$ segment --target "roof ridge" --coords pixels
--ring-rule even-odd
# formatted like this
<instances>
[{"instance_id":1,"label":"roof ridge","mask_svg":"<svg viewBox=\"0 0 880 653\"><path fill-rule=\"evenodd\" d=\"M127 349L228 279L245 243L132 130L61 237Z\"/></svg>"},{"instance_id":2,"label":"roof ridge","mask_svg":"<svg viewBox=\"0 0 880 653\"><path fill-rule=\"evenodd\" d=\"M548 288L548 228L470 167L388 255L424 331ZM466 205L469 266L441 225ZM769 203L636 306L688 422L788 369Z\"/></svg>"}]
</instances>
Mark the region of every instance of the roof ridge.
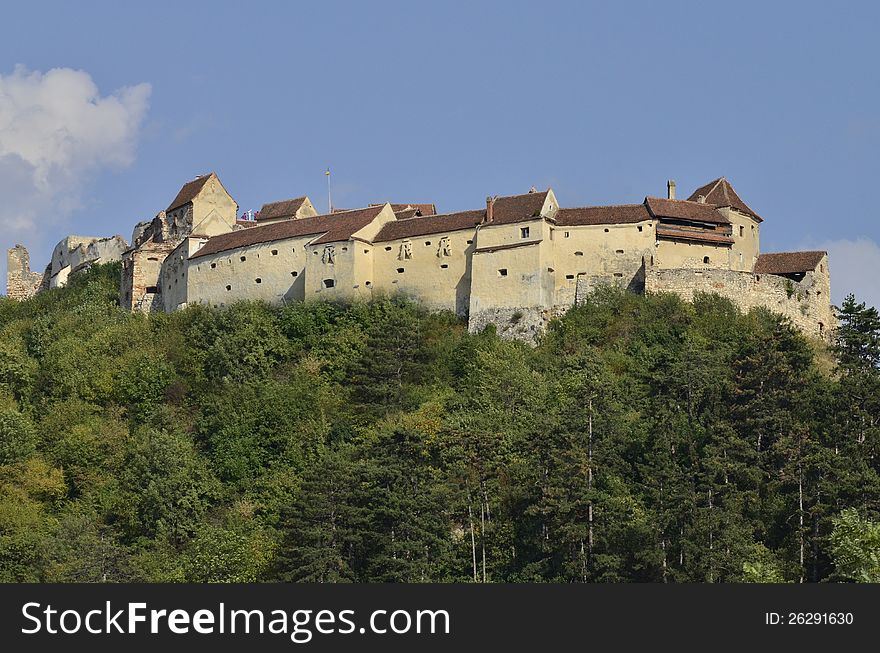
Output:
<instances>
[{"instance_id":1,"label":"roof ridge","mask_svg":"<svg viewBox=\"0 0 880 653\"><path fill-rule=\"evenodd\" d=\"M719 206L712 203L704 202L700 202L695 200L683 199L672 199L654 196L646 196L646 200L650 199L653 200L659 200L673 202L684 202L692 204L698 204L702 206L706 206L716 208Z\"/></svg>"},{"instance_id":2,"label":"roof ridge","mask_svg":"<svg viewBox=\"0 0 880 653\"><path fill-rule=\"evenodd\" d=\"M827 250L798 250L794 251L770 252L760 253L759 256L783 255L798 254L827 254Z\"/></svg>"},{"instance_id":3,"label":"roof ridge","mask_svg":"<svg viewBox=\"0 0 880 653\"><path fill-rule=\"evenodd\" d=\"M284 202L288 202L307 198L307 194L302 196L295 197L293 198L289 198L277 200L266 202L264 202L264 205L276 204Z\"/></svg>"},{"instance_id":4,"label":"roof ridge","mask_svg":"<svg viewBox=\"0 0 880 653\"><path fill-rule=\"evenodd\" d=\"M403 218L397 221L400 222L405 222L411 220L418 220L422 221L429 220L433 218L437 218L458 215L469 213L484 213L486 209L466 209L468 210L457 211L446 213L435 214L424 216L416 216L407 218Z\"/></svg>"},{"instance_id":5,"label":"roof ridge","mask_svg":"<svg viewBox=\"0 0 880 653\"><path fill-rule=\"evenodd\" d=\"M612 204L608 205L592 205L576 207L559 207L559 210L572 210L594 208L611 208L624 207L641 206L644 202L635 202L633 203Z\"/></svg>"}]
</instances>

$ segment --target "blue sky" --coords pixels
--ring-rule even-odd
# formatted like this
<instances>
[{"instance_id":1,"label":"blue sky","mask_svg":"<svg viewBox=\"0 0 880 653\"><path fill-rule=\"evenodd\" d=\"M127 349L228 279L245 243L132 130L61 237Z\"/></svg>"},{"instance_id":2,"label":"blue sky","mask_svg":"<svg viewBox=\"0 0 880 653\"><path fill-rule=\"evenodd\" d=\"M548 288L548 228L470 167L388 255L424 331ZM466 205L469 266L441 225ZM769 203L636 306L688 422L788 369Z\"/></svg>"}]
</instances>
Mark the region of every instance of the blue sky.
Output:
<instances>
[{"instance_id":1,"label":"blue sky","mask_svg":"<svg viewBox=\"0 0 880 653\"><path fill-rule=\"evenodd\" d=\"M354 206L377 201L435 202L442 211L480 207L488 194L512 194L552 186L563 206L639 202L646 195L664 195L666 178L676 179L681 197L714 177L727 176L744 200L763 216L762 251L829 248L835 300L847 290L880 305L874 278L880 274L880 225L875 204L880 140L880 85L877 80L879 7L876 3L480 2L21 3L4 8L4 37L0 42L0 202L3 249L19 241L31 248L34 267L43 266L54 243L67 233L130 236L133 225L165 208L183 182L214 169L243 209L258 209L263 202L307 194L320 210L326 207L325 167L332 167L335 205ZM83 71L69 78L47 76L58 68Z\"/></svg>"}]
</instances>

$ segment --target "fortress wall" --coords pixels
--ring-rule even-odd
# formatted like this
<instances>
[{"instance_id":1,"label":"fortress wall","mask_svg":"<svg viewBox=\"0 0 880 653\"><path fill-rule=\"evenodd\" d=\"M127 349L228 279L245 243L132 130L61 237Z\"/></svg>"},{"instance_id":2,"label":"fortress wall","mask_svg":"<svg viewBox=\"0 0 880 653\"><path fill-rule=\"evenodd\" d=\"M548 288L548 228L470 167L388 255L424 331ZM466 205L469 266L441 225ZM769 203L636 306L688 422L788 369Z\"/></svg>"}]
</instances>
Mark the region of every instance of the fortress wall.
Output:
<instances>
[{"instance_id":1,"label":"fortress wall","mask_svg":"<svg viewBox=\"0 0 880 653\"><path fill-rule=\"evenodd\" d=\"M368 299L372 297L373 287L373 244L358 240L306 245L305 277L305 299L339 300ZM364 250L369 250L365 255Z\"/></svg>"},{"instance_id":2,"label":"fortress wall","mask_svg":"<svg viewBox=\"0 0 880 653\"><path fill-rule=\"evenodd\" d=\"M162 292L162 306L167 313L186 306L189 300L188 283L188 260L208 239L190 237L182 241L165 259L162 263L159 279L159 286Z\"/></svg>"},{"instance_id":3,"label":"fortress wall","mask_svg":"<svg viewBox=\"0 0 880 653\"><path fill-rule=\"evenodd\" d=\"M152 242L144 244L141 248L126 252L123 259L122 277L120 287L120 305L125 308L147 312L157 310L163 310L164 303L161 291L161 277L162 265L165 259L175 248L175 243L170 241L158 243Z\"/></svg>"},{"instance_id":4,"label":"fortress wall","mask_svg":"<svg viewBox=\"0 0 880 653\"><path fill-rule=\"evenodd\" d=\"M822 271L807 272L800 282L782 276L715 269L663 269L655 267L646 269L645 292L663 292L674 293L691 302L695 292L716 293L729 299L744 312L757 307L763 307L788 317L794 325L808 335L827 339L834 327L835 320L830 303L830 287L826 256L823 260Z\"/></svg>"},{"instance_id":5,"label":"fortress wall","mask_svg":"<svg viewBox=\"0 0 880 653\"><path fill-rule=\"evenodd\" d=\"M48 272L41 274L30 270L29 252L25 247L19 244L7 251L7 295L10 299L23 300L31 297L47 285L48 277Z\"/></svg>"},{"instance_id":6,"label":"fortress wall","mask_svg":"<svg viewBox=\"0 0 880 653\"><path fill-rule=\"evenodd\" d=\"M469 308L471 281L471 259L474 249L475 229L425 235L406 239L375 243L372 247L374 278L372 282L374 289L390 293L400 292L415 299L433 310L448 310L460 315L466 315ZM410 243L411 259L404 258L404 243ZM448 248L442 248L443 238L448 240Z\"/></svg>"},{"instance_id":7,"label":"fortress wall","mask_svg":"<svg viewBox=\"0 0 880 653\"><path fill-rule=\"evenodd\" d=\"M193 259L187 264L187 304L199 303L219 307L239 301L260 300L275 304L295 300L305 300L305 270L308 255L307 243L314 239L313 235L253 245Z\"/></svg>"},{"instance_id":8,"label":"fortress wall","mask_svg":"<svg viewBox=\"0 0 880 653\"><path fill-rule=\"evenodd\" d=\"M554 285L553 273L547 270L553 266L549 241L541 241L526 245L507 249L476 251L472 258L472 279L468 327L471 332L481 332L488 324L494 324L499 333L507 337L531 341L543 330L551 316Z\"/></svg>"},{"instance_id":9,"label":"fortress wall","mask_svg":"<svg viewBox=\"0 0 880 653\"><path fill-rule=\"evenodd\" d=\"M729 265L730 269L741 271L753 271L759 252L759 230L758 223L750 217L728 208L718 210L731 221L732 229L732 237L734 241L729 259Z\"/></svg>"},{"instance_id":10,"label":"fortress wall","mask_svg":"<svg viewBox=\"0 0 880 653\"><path fill-rule=\"evenodd\" d=\"M609 283L642 293L642 263L644 259L650 260L654 250L654 237L653 220L636 224L565 226L556 227L551 231L553 244L553 260L555 295L554 306L558 308L568 307L576 303L578 288L583 292L583 285L587 279L592 283Z\"/></svg>"},{"instance_id":11,"label":"fortress wall","mask_svg":"<svg viewBox=\"0 0 880 653\"><path fill-rule=\"evenodd\" d=\"M128 247L127 242L120 236L116 235L111 237L101 238L94 241L84 248L84 259L82 263L88 262L105 263L120 261ZM77 264L72 266L76 268Z\"/></svg>"},{"instance_id":12,"label":"fortress wall","mask_svg":"<svg viewBox=\"0 0 880 653\"><path fill-rule=\"evenodd\" d=\"M691 269L738 269L739 254L733 252L732 247L707 244L675 241L663 239L658 241L658 245L655 249L653 265L658 268L675 270L684 268ZM707 264L704 260L705 256L710 260Z\"/></svg>"}]
</instances>

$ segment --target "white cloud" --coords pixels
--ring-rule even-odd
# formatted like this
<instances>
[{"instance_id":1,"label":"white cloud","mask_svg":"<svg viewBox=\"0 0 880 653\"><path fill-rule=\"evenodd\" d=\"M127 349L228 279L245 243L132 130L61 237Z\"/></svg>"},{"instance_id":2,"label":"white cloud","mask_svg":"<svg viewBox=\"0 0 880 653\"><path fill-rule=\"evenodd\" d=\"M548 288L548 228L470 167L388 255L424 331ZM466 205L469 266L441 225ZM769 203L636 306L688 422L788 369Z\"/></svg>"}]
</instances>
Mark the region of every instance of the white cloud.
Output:
<instances>
[{"instance_id":1,"label":"white cloud","mask_svg":"<svg viewBox=\"0 0 880 653\"><path fill-rule=\"evenodd\" d=\"M133 161L138 134L147 109L151 88L148 83L123 88L103 97L88 72L64 68L53 69L42 74L19 66L9 75L0 75L0 198L0 231L4 236L5 248L20 240L40 239L46 226L62 221L79 204L85 185L98 170L126 167Z\"/></svg>"},{"instance_id":2,"label":"white cloud","mask_svg":"<svg viewBox=\"0 0 880 653\"><path fill-rule=\"evenodd\" d=\"M827 240L817 248L828 251L832 288L832 300L839 306L846 294L853 293L857 300L880 308L880 245L866 237L860 237L854 240Z\"/></svg>"}]
</instances>

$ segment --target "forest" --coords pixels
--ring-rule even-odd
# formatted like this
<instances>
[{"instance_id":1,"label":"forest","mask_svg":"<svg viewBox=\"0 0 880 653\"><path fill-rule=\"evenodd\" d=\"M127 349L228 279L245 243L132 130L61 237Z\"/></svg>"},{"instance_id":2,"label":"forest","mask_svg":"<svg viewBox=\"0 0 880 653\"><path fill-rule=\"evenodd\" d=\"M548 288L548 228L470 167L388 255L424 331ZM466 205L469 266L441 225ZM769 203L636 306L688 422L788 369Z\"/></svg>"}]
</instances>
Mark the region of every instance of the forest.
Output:
<instances>
[{"instance_id":1,"label":"forest","mask_svg":"<svg viewBox=\"0 0 880 653\"><path fill-rule=\"evenodd\" d=\"M195 306L170 314L133 315L117 307L119 266L97 265L68 284L19 303L0 297L0 582L880 582L880 315L850 295L839 309L839 328L832 344L809 341L779 316L761 309L745 314L717 295L699 295L692 305L670 295L639 296L604 287L552 324L536 347L500 339L492 330L470 335L463 320L394 296L356 304L294 303L278 307L246 302L220 310Z\"/></svg>"}]
</instances>

